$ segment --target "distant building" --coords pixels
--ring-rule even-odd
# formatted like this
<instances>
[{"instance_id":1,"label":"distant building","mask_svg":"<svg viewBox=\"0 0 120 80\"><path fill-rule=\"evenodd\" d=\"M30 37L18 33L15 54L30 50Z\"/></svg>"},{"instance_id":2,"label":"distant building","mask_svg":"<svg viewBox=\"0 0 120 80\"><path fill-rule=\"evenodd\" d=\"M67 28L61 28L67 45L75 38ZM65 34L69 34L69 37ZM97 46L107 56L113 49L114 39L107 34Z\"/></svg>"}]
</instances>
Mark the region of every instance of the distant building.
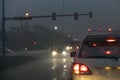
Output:
<instances>
[{"instance_id":1,"label":"distant building","mask_svg":"<svg viewBox=\"0 0 120 80\"><path fill-rule=\"evenodd\" d=\"M30 31L28 29L26 32L25 28L20 29L22 28L20 27L14 27L10 29L12 30L6 31L6 47L14 51L19 50L34 50L45 49L49 49L54 47L52 46L59 47L64 47L62 46L66 44L66 41L68 41L68 39L67 35L64 34L58 31L56 31L48 29L47 28L40 25L35 25L35 27L34 25Z\"/></svg>"}]
</instances>

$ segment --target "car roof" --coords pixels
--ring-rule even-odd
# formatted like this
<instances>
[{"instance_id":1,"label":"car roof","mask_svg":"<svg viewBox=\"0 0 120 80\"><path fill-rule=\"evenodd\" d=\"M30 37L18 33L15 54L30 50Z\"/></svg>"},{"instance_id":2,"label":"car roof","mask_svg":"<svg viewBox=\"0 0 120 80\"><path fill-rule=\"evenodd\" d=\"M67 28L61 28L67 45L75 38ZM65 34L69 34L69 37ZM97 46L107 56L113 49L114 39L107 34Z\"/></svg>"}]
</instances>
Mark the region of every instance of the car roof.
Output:
<instances>
[{"instance_id":1,"label":"car roof","mask_svg":"<svg viewBox=\"0 0 120 80\"><path fill-rule=\"evenodd\" d=\"M120 34L103 34L101 35L88 35L84 38L86 39L90 38L94 38L105 37L120 37Z\"/></svg>"},{"instance_id":2,"label":"car roof","mask_svg":"<svg viewBox=\"0 0 120 80\"><path fill-rule=\"evenodd\" d=\"M108 37L109 36L120 37L120 34L104 34L100 35L87 35L86 38L93 37Z\"/></svg>"},{"instance_id":3,"label":"car roof","mask_svg":"<svg viewBox=\"0 0 120 80\"><path fill-rule=\"evenodd\" d=\"M120 40L120 34L105 34L103 35L87 35L84 40L84 41L95 40L93 41L98 40L106 40L106 38L112 37L113 38L117 38L115 39Z\"/></svg>"}]
</instances>

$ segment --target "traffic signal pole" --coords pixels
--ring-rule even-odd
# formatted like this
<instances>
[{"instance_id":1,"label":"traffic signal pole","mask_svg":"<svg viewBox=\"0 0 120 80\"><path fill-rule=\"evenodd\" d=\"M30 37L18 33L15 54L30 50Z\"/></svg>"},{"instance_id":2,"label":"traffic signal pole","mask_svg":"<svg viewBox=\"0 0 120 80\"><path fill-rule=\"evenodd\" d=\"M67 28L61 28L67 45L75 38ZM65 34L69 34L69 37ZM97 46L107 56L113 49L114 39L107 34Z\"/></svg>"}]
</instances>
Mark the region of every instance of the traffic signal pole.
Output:
<instances>
[{"instance_id":1,"label":"traffic signal pole","mask_svg":"<svg viewBox=\"0 0 120 80\"><path fill-rule=\"evenodd\" d=\"M73 17L84 16L89 15L90 18L92 18L92 11L88 12L90 13L84 13L82 14L81 12L81 14L77 12L76 12L73 14L64 14L58 15L54 12L53 11L52 15L48 15L38 16L30 16L26 17L24 16L20 16L8 18L5 19L8 20L31 20L35 18L52 18L52 20L56 20L57 17L66 17L75 16ZM77 13L77 14L76 15L76 13ZM75 19L75 18L74 17L74 19Z\"/></svg>"},{"instance_id":2,"label":"traffic signal pole","mask_svg":"<svg viewBox=\"0 0 120 80\"><path fill-rule=\"evenodd\" d=\"M5 7L4 4L5 6L5 1L3 0L2 1L2 56L6 55L5 54Z\"/></svg>"}]
</instances>

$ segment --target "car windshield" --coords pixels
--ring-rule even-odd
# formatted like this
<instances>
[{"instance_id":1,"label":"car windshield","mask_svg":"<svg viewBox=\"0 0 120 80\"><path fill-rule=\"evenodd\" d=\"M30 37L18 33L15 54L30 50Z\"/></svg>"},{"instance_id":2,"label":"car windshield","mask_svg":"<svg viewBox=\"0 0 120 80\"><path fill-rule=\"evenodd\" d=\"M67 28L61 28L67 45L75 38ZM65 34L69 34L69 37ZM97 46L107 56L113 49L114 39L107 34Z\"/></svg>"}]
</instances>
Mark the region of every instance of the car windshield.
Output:
<instances>
[{"instance_id":1,"label":"car windshield","mask_svg":"<svg viewBox=\"0 0 120 80\"><path fill-rule=\"evenodd\" d=\"M101 40L103 39L99 40L101 39L97 40L94 41L92 40L86 41L84 42L81 50L79 54L79 57L86 58L108 58L106 57L111 58L109 57L113 58L111 57L117 57L118 58L119 57L120 59L120 49L119 42L113 42L111 43L104 41Z\"/></svg>"}]
</instances>

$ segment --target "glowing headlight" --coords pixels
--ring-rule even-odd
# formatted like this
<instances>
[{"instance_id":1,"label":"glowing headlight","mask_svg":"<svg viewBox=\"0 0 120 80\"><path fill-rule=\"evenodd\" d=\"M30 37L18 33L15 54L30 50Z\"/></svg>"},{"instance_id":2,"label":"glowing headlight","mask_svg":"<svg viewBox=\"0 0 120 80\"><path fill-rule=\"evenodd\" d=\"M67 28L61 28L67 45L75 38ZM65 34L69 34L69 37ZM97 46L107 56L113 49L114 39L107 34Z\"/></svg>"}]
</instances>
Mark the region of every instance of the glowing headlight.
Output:
<instances>
[{"instance_id":1,"label":"glowing headlight","mask_svg":"<svg viewBox=\"0 0 120 80\"><path fill-rule=\"evenodd\" d=\"M76 49L78 50L79 48L77 45Z\"/></svg>"},{"instance_id":2,"label":"glowing headlight","mask_svg":"<svg viewBox=\"0 0 120 80\"><path fill-rule=\"evenodd\" d=\"M63 58L63 62L65 63L66 62L66 58Z\"/></svg>"},{"instance_id":3,"label":"glowing headlight","mask_svg":"<svg viewBox=\"0 0 120 80\"><path fill-rule=\"evenodd\" d=\"M71 48L68 46L67 45L66 50L69 50Z\"/></svg>"},{"instance_id":4,"label":"glowing headlight","mask_svg":"<svg viewBox=\"0 0 120 80\"><path fill-rule=\"evenodd\" d=\"M58 54L57 51L53 50L55 51L52 51L52 56L56 56Z\"/></svg>"},{"instance_id":5,"label":"glowing headlight","mask_svg":"<svg viewBox=\"0 0 120 80\"><path fill-rule=\"evenodd\" d=\"M66 56L67 52L65 51L62 52L63 56Z\"/></svg>"},{"instance_id":6,"label":"glowing headlight","mask_svg":"<svg viewBox=\"0 0 120 80\"><path fill-rule=\"evenodd\" d=\"M73 49L71 46L70 49Z\"/></svg>"}]
</instances>

